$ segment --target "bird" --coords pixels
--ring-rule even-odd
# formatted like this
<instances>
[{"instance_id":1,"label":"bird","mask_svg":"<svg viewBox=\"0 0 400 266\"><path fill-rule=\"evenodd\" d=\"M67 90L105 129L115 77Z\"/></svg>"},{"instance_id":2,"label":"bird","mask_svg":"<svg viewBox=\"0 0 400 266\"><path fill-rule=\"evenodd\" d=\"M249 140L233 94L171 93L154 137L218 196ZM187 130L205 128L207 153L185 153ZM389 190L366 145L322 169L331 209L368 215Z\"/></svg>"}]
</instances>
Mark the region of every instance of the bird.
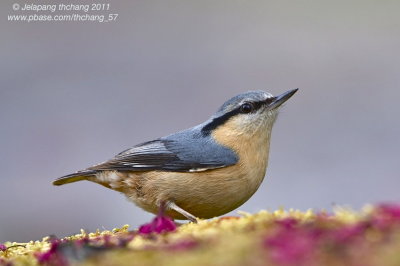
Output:
<instances>
[{"instance_id":1,"label":"bird","mask_svg":"<svg viewBox=\"0 0 400 266\"><path fill-rule=\"evenodd\" d=\"M59 178L52 182L57 186L84 180L93 182L122 193L131 201L144 210L156 214L163 214L174 220L188 220L196 223L198 219L207 219L223 215L234 210L243 204L257 191L265 176L268 163L270 143L272 128L282 104L294 95L298 89L292 89L278 96L274 96L267 92L260 90L249 91L235 96L224 103L208 120L194 127L139 144L123 151L110 160Z\"/></svg>"}]
</instances>

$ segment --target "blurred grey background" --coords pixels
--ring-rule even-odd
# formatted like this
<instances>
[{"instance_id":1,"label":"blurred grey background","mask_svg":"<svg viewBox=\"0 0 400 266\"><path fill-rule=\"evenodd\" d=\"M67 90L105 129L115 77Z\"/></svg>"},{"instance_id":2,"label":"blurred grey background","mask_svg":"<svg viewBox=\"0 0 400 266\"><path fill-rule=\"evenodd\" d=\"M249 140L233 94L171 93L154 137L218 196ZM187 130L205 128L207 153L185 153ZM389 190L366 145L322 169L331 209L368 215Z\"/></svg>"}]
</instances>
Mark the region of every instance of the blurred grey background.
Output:
<instances>
[{"instance_id":1,"label":"blurred grey background","mask_svg":"<svg viewBox=\"0 0 400 266\"><path fill-rule=\"evenodd\" d=\"M255 212L261 209L273 210L278 207L306 209L311 208L330 210L336 204L361 208L364 204L399 200L400 70L400 2L383 0L335 1L148 1L110 1L112 13L119 14L117 21L108 23L86 22L7 22L7 14L20 14L12 10L12 3L26 4L25 0L6 0L0 2L0 207L0 241L26 241L52 234L62 237L77 232L82 228L90 230L118 227L128 223L134 228L153 217L127 201L123 195L86 181L61 187L51 186L53 179L108 159L130 146L195 125L205 120L227 99L248 89L263 89L276 95L292 88L301 88L283 109L273 131L270 161L266 179L258 191L240 210ZM64 3L63 1L38 1L28 3ZM89 1L72 1L77 5Z\"/></svg>"}]
</instances>

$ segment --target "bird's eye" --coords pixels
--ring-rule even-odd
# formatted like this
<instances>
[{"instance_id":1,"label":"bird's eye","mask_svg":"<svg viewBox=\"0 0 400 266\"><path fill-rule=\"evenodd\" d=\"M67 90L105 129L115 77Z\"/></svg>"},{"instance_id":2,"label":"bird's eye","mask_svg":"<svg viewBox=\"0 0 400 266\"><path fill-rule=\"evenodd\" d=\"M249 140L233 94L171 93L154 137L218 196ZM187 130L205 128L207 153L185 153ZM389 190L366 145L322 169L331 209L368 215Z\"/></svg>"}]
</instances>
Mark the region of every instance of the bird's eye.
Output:
<instances>
[{"instance_id":1,"label":"bird's eye","mask_svg":"<svg viewBox=\"0 0 400 266\"><path fill-rule=\"evenodd\" d=\"M247 114L248 113L252 112L254 109L254 105L251 103L244 103L240 108L240 112L243 113Z\"/></svg>"}]
</instances>

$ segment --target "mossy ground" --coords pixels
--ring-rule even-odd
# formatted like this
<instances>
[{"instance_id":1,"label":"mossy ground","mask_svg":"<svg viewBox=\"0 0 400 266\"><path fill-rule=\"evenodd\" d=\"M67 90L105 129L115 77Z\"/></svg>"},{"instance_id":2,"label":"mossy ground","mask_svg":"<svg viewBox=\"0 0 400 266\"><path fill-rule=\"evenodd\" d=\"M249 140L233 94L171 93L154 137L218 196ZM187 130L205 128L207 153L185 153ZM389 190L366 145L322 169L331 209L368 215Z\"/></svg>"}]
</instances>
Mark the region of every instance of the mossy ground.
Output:
<instances>
[{"instance_id":1,"label":"mossy ground","mask_svg":"<svg viewBox=\"0 0 400 266\"><path fill-rule=\"evenodd\" d=\"M357 212L347 209L337 208L332 215L325 212L282 210L271 212L264 211L254 214L240 213L239 217L224 217L206 221L201 221L197 224L190 223L179 226L172 232L142 234L137 230L129 230L128 226L108 231L89 233L83 231L79 234L61 239L46 237L42 240L25 243L15 243L7 242L0 245L0 265L135 265L250 265L400 265L400 205L389 204L367 207Z\"/></svg>"}]
</instances>

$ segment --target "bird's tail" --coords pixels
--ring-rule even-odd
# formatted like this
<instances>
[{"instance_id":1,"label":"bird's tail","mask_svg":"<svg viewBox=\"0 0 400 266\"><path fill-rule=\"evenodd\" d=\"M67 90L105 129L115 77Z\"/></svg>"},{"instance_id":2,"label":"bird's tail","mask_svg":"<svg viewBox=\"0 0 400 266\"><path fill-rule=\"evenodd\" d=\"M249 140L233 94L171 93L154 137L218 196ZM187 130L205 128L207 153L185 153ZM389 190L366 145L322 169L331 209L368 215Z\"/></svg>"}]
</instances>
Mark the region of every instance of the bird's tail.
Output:
<instances>
[{"instance_id":1,"label":"bird's tail","mask_svg":"<svg viewBox=\"0 0 400 266\"><path fill-rule=\"evenodd\" d=\"M95 176L97 172L96 171L86 170L87 171L83 170L85 171L80 171L75 173L64 176L59 178L54 181L53 180L53 185L58 186L66 184L84 180L90 180L95 177Z\"/></svg>"}]
</instances>

